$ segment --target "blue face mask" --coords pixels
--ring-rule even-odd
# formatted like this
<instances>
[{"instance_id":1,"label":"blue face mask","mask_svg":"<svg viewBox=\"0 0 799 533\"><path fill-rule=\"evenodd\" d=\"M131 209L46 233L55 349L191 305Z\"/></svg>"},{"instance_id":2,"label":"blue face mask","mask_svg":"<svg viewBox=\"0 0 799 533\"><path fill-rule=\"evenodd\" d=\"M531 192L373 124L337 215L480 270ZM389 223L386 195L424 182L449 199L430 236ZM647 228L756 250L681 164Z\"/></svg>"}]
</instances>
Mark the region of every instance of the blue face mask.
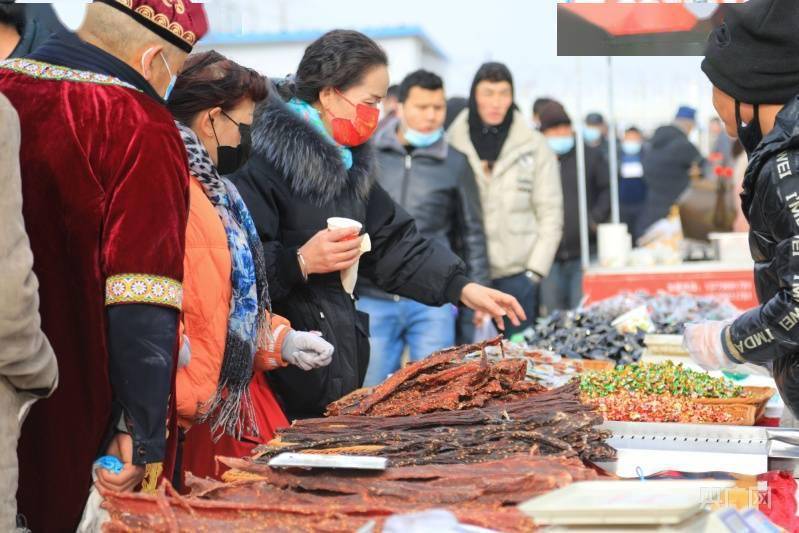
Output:
<instances>
[{"instance_id":1,"label":"blue face mask","mask_svg":"<svg viewBox=\"0 0 799 533\"><path fill-rule=\"evenodd\" d=\"M588 144L593 144L599 141L602 135L601 131L597 128L589 126L586 126L583 131L584 139Z\"/></svg>"},{"instance_id":2,"label":"blue face mask","mask_svg":"<svg viewBox=\"0 0 799 533\"><path fill-rule=\"evenodd\" d=\"M443 137L444 129L442 128L429 133L425 133L409 128L408 127L404 134L405 140L411 145L418 148L425 148L431 146L439 141Z\"/></svg>"},{"instance_id":3,"label":"blue face mask","mask_svg":"<svg viewBox=\"0 0 799 533\"><path fill-rule=\"evenodd\" d=\"M637 155L641 153L642 147L642 143L635 141L623 141L621 146L623 154L630 155Z\"/></svg>"},{"instance_id":4,"label":"blue face mask","mask_svg":"<svg viewBox=\"0 0 799 533\"><path fill-rule=\"evenodd\" d=\"M162 52L160 55L166 67L167 71L170 75L170 82L167 88L164 96L164 100L168 101L171 94L173 90L177 80L177 76L172 74L171 70Z\"/></svg>"},{"instance_id":5,"label":"blue face mask","mask_svg":"<svg viewBox=\"0 0 799 533\"><path fill-rule=\"evenodd\" d=\"M558 155L565 155L573 149L575 145L575 141L573 136L559 136L555 137L549 137L547 138L550 148Z\"/></svg>"}]
</instances>

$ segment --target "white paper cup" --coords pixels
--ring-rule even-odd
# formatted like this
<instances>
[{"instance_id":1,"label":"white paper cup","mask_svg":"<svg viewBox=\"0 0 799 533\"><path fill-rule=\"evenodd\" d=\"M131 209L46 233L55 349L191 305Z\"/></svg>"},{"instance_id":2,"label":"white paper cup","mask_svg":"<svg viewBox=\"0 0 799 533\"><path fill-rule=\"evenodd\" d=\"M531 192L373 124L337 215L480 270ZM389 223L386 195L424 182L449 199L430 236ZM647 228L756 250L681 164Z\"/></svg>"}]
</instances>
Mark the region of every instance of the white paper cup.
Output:
<instances>
[{"instance_id":1,"label":"white paper cup","mask_svg":"<svg viewBox=\"0 0 799 533\"><path fill-rule=\"evenodd\" d=\"M357 233L360 234L363 226L360 222L351 219L339 217L332 217L327 219L327 224L328 230L351 229L357 230Z\"/></svg>"}]
</instances>

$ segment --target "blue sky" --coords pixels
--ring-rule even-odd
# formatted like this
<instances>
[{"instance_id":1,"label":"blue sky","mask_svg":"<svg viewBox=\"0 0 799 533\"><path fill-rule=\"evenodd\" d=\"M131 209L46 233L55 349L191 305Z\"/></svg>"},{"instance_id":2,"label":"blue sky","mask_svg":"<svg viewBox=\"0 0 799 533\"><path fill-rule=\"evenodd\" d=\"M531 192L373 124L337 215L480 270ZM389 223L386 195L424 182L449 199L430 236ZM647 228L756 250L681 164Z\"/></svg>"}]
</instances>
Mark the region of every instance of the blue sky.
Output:
<instances>
[{"instance_id":1,"label":"blue sky","mask_svg":"<svg viewBox=\"0 0 799 533\"><path fill-rule=\"evenodd\" d=\"M535 96L554 95L563 100L569 110L575 114L578 94L577 59L568 57L558 58L556 52L556 0L403 0L390 2L357 0L209 0L209 11L214 14L211 26L226 30L265 31L393 26L406 24L421 26L446 53L450 61L446 79L450 94L465 93L478 66L488 59L506 62L515 74L519 104L527 111ZM678 105L685 103L698 107L703 118L711 116L710 87L699 69L700 58L690 57L614 58L615 87L617 114L621 123L639 123L649 127L670 120ZM581 63L583 112L592 109L607 111L607 61L603 58L582 58ZM80 0L62 0L55 3L59 12L68 23L78 24L84 7Z\"/></svg>"}]
</instances>

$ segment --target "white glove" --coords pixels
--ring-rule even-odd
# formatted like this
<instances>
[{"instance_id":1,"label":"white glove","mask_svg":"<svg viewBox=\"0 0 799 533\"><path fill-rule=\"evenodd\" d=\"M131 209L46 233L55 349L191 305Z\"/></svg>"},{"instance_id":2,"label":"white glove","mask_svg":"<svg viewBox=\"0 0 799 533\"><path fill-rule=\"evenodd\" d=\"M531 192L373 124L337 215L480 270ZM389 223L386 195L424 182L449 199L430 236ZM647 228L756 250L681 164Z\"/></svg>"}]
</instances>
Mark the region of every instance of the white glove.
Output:
<instances>
[{"instance_id":1,"label":"white glove","mask_svg":"<svg viewBox=\"0 0 799 533\"><path fill-rule=\"evenodd\" d=\"M326 366L331 363L334 351L334 347L320 336L321 334L313 332L291 331L286 337L281 350L282 359L289 364L296 366L305 371Z\"/></svg>"},{"instance_id":2,"label":"white glove","mask_svg":"<svg viewBox=\"0 0 799 533\"><path fill-rule=\"evenodd\" d=\"M189 338L184 334L182 337L182 343L179 351L178 364L178 369L188 366L191 360L191 348Z\"/></svg>"},{"instance_id":3,"label":"white glove","mask_svg":"<svg viewBox=\"0 0 799 533\"><path fill-rule=\"evenodd\" d=\"M700 323L688 323L685 328L683 346L689 353L692 360L707 371L732 369L738 365L725 354L722 343L722 331L733 321L708 321Z\"/></svg>"}]
</instances>

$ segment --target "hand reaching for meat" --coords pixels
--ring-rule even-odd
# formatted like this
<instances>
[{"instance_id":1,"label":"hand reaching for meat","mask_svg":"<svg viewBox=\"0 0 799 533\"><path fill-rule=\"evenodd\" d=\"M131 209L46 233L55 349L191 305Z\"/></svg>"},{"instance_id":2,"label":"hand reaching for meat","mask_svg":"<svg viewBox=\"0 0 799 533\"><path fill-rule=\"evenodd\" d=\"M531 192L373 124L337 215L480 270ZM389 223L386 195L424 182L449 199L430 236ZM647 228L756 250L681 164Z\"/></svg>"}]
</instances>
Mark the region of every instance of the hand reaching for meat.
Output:
<instances>
[{"instance_id":1,"label":"hand reaching for meat","mask_svg":"<svg viewBox=\"0 0 799 533\"><path fill-rule=\"evenodd\" d=\"M475 311L484 313L492 317L500 331L504 331L504 318L507 317L514 326L519 326L522 320L526 320L526 316L521 306L514 296L474 283L469 283L464 288L461 294L461 301L468 307Z\"/></svg>"}]
</instances>

